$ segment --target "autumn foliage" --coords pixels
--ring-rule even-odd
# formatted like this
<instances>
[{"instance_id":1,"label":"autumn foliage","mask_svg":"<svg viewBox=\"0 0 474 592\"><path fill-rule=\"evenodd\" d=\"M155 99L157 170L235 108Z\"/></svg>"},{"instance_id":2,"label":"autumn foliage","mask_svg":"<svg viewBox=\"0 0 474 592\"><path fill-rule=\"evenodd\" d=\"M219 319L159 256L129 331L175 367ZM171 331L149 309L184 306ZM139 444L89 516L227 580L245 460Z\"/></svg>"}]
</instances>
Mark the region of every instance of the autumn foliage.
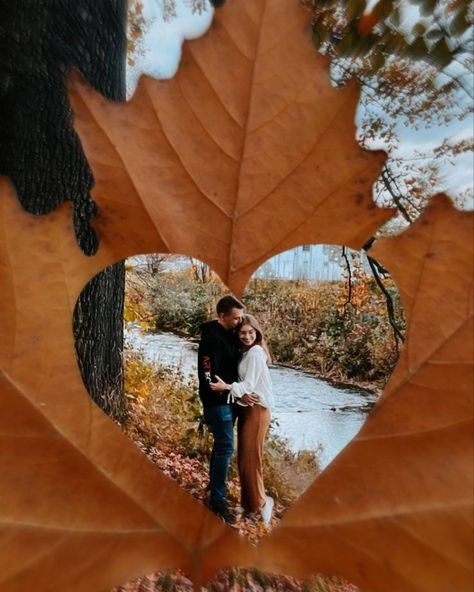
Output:
<instances>
[{"instance_id":1,"label":"autumn foliage","mask_svg":"<svg viewBox=\"0 0 474 592\"><path fill-rule=\"evenodd\" d=\"M276 360L317 373L321 376L343 382L354 381L383 387L390 375L399 356L399 345L388 322L384 296L376 285L374 279L361 273L352 286L352 295L348 300L348 286L346 282L311 283L304 281L283 282L268 280L252 280L245 293L244 300L249 308L263 323L271 350ZM398 300L397 290L392 280L388 279L386 283L390 286L394 299ZM403 326L403 318L398 305L398 322Z\"/></svg>"}]
</instances>

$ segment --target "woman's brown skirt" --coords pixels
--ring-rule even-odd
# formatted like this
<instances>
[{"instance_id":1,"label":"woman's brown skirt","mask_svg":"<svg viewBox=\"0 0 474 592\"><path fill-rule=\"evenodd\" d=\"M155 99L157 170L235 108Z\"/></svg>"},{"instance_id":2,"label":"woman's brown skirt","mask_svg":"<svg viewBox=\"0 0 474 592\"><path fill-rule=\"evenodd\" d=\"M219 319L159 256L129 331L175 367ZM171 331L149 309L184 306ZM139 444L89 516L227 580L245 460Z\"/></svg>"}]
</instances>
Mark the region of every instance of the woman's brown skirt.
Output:
<instances>
[{"instance_id":1,"label":"woman's brown skirt","mask_svg":"<svg viewBox=\"0 0 474 592\"><path fill-rule=\"evenodd\" d=\"M271 418L270 409L258 405L250 407L238 406L238 463L241 488L241 504L246 512L258 512L266 502L263 478L263 462L264 444Z\"/></svg>"}]
</instances>

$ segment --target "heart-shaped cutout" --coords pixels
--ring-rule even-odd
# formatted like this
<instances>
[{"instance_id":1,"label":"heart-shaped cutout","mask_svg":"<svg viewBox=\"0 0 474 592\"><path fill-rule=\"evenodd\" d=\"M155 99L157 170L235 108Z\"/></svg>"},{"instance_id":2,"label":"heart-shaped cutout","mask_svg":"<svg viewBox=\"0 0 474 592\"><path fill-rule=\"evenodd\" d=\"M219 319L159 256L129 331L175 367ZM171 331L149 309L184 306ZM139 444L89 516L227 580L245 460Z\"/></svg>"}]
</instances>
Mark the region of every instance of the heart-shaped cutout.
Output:
<instances>
[{"instance_id":1,"label":"heart-shaped cutout","mask_svg":"<svg viewBox=\"0 0 474 592\"><path fill-rule=\"evenodd\" d=\"M260 321L272 357L269 378L273 385L271 408L272 423L266 441L262 435L264 488L274 501L273 516L265 527L257 510L240 518L238 507L243 495L237 466L233 467L228 483L230 517L239 516L233 527L256 543L270 526L276 526L287 508L357 433L398 359L399 340L389 323L404 325L398 292L386 271L364 253L332 245L307 245L276 255L257 270L243 295L243 303ZM94 400L115 419L164 474L172 478L196 498L208 503L209 460L214 441L205 424L197 380L198 344L202 324L216 316L215 305L229 290L206 264L185 256L151 255L129 259L124 265L107 269L91 281L79 298L74 322L77 347L84 381L92 390ZM124 369L125 387L121 389L121 356L114 339L120 341L121 317L114 325L113 311L121 316L124 273L126 288L125 307L126 349ZM84 334L92 325L100 338L98 347ZM93 314L93 325L85 323L87 306ZM101 361L111 364L115 350L115 367L106 368ZM236 412L238 427L246 415ZM236 322L225 328L232 335ZM241 335L241 350L248 349ZM104 321L109 323L110 342ZM245 449L253 455L253 444ZM205 406L214 404L204 399Z\"/></svg>"}]
</instances>

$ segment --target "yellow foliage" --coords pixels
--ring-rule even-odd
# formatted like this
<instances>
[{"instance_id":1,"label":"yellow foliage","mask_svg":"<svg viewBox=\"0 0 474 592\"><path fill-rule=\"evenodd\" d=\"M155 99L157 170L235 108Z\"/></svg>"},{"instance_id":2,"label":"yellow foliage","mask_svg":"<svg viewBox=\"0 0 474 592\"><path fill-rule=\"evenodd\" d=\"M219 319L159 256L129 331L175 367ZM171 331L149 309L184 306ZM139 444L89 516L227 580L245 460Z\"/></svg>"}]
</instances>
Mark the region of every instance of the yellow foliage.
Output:
<instances>
[{"instance_id":1,"label":"yellow foliage","mask_svg":"<svg viewBox=\"0 0 474 592\"><path fill-rule=\"evenodd\" d=\"M147 331L154 327L154 323L153 317L147 308L143 300L139 300L138 298L132 299L127 291L126 293L124 308L124 321L128 323L138 323L143 331Z\"/></svg>"},{"instance_id":2,"label":"yellow foliage","mask_svg":"<svg viewBox=\"0 0 474 592\"><path fill-rule=\"evenodd\" d=\"M128 356L126 360L124 378L124 387L127 397L139 400L147 398L150 394L150 384L152 383L154 375L153 365L144 363L140 357Z\"/></svg>"}]
</instances>

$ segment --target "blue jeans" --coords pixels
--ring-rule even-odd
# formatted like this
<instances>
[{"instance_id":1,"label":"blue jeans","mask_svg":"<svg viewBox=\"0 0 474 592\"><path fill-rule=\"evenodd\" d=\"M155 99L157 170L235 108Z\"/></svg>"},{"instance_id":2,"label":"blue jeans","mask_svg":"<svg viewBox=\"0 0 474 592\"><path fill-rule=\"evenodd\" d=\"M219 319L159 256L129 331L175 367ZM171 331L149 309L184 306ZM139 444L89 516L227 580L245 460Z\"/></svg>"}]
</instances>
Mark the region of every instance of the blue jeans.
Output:
<instances>
[{"instance_id":1,"label":"blue jeans","mask_svg":"<svg viewBox=\"0 0 474 592\"><path fill-rule=\"evenodd\" d=\"M204 417L214 439L210 460L209 476L210 480L209 486L211 506L218 506L226 503L227 493L227 477L234 448L234 415L232 405L216 405L218 406L204 408Z\"/></svg>"}]
</instances>

